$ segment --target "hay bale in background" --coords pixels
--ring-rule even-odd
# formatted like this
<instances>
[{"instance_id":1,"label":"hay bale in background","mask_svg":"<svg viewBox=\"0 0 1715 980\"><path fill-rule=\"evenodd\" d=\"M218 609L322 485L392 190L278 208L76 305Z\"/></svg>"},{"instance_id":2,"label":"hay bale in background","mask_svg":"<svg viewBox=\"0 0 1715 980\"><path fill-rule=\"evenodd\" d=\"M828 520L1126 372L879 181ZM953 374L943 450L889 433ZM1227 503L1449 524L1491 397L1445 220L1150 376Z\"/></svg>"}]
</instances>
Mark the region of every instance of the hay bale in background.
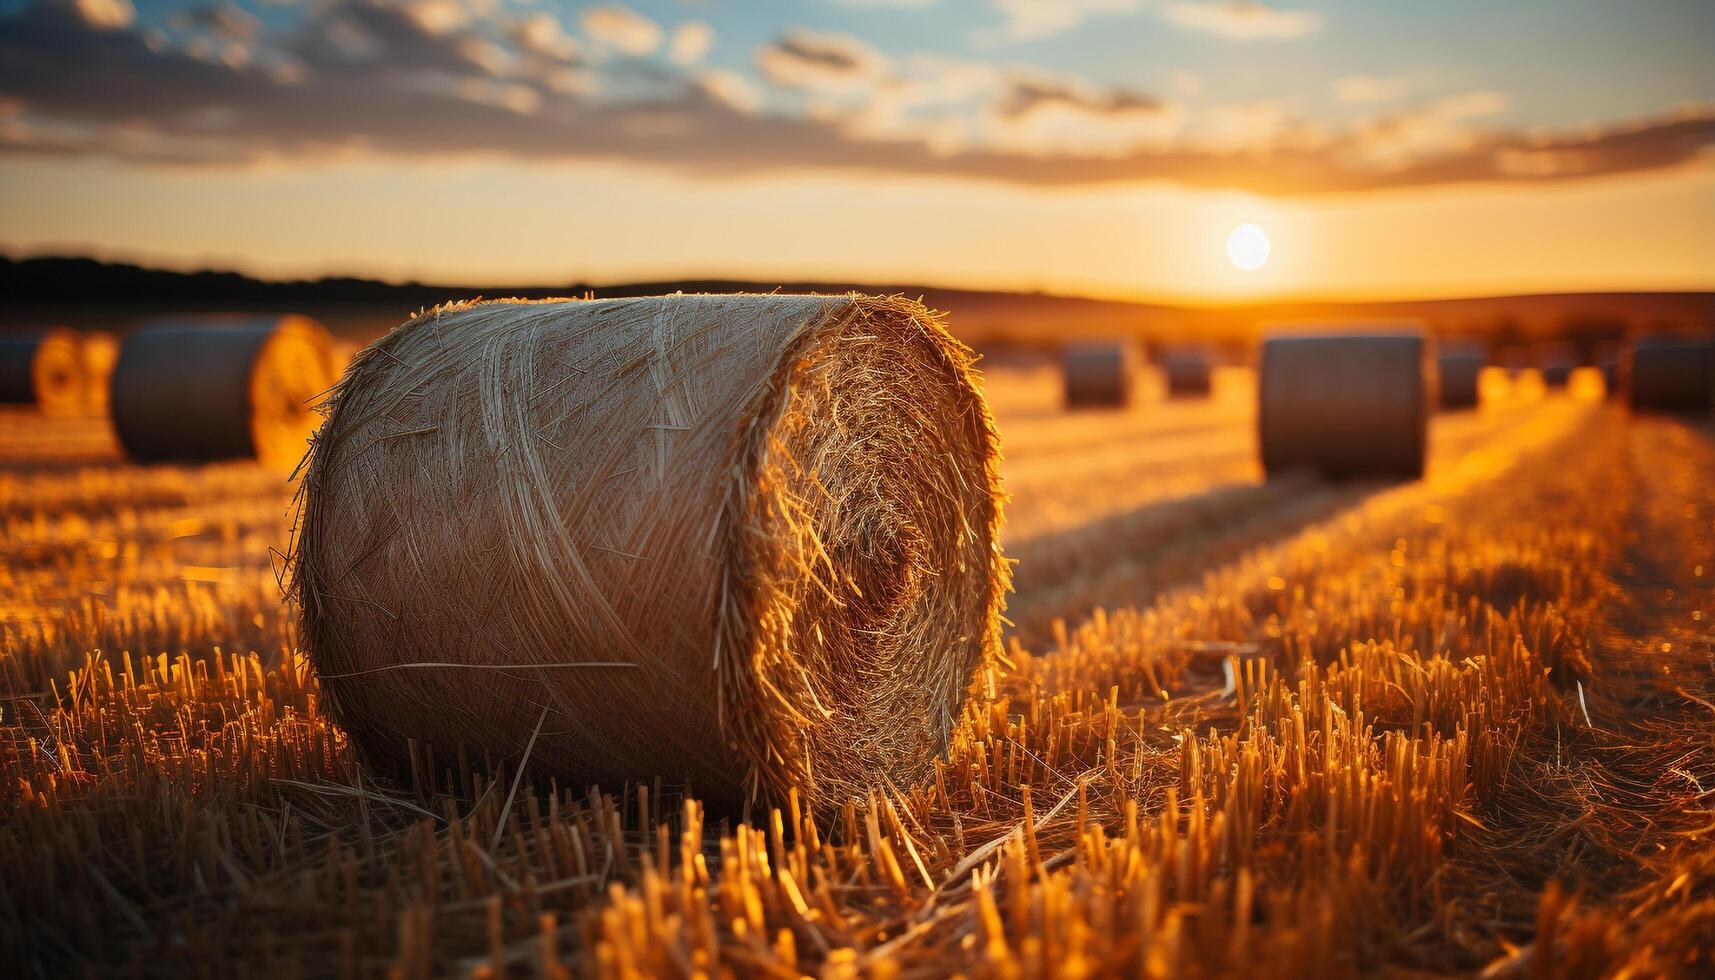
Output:
<instances>
[{"instance_id":1,"label":"hay bale in background","mask_svg":"<svg viewBox=\"0 0 1715 980\"><path fill-rule=\"evenodd\" d=\"M1535 348L1535 362L1545 385L1550 388L1563 388L1568 385L1573 371L1579 364L1580 359L1576 350L1569 343L1542 343Z\"/></svg>"},{"instance_id":2,"label":"hay bale in background","mask_svg":"<svg viewBox=\"0 0 1715 980\"><path fill-rule=\"evenodd\" d=\"M1062 349L1062 366L1064 401L1067 408L1099 407L1103 408L1124 407L1132 402L1136 386L1139 356L1135 345L1127 340L1070 342Z\"/></svg>"},{"instance_id":3,"label":"hay bale in background","mask_svg":"<svg viewBox=\"0 0 1715 980\"><path fill-rule=\"evenodd\" d=\"M1000 512L997 440L966 350L920 305L897 298L678 295L634 299L463 304L422 315L364 350L340 384L305 475L292 591L301 609L301 635L339 719L370 758L400 765L407 740L517 760L539 728L529 762L573 785L682 777L706 800L734 806L796 787L818 806L857 797L886 774L905 786L930 771L975 672L995 648L1007 569L996 537Z\"/></svg>"},{"instance_id":4,"label":"hay bale in background","mask_svg":"<svg viewBox=\"0 0 1715 980\"><path fill-rule=\"evenodd\" d=\"M312 402L333 384L329 333L317 322L300 315L192 318L151 323L125 339L111 379L111 410L118 439L131 458L148 461L254 458L271 468L290 469L300 461L319 419Z\"/></svg>"},{"instance_id":5,"label":"hay bale in background","mask_svg":"<svg viewBox=\"0 0 1715 980\"><path fill-rule=\"evenodd\" d=\"M1438 347L1437 356L1439 401L1442 409L1459 409L1476 407L1480 401L1482 371L1488 366L1487 352L1480 343L1451 341Z\"/></svg>"},{"instance_id":6,"label":"hay bale in background","mask_svg":"<svg viewBox=\"0 0 1715 980\"><path fill-rule=\"evenodd\" d=\"M1213 359L1209 350L1202 347L1174 347L1164 352L1161 361L1161 368L1165 379L1168 398L1203 398L1211 395L1212 385Z\"/></svg>"},{"instance_id":7,"label":"hay bale in background","mask_svg":"<svg viewBox=\"0 0 1715 980\"><path fill-rule=\"evenodd\" d=\"M1649 334L1637 338L1627 346L1622 363L1622 372L1630 407L1637 411L1708 412L1715 406L1715 339L1667 334Z\"/></svg>"},{"instance_id":8,"label":"hay bale in background","mask_svg":"<svg viewBox=\"0 0 1715 980\"><path fill-rule=\"evenodd\" d=\"M60 416L78 414L84 403L84 377L80 341L77 333L61 328L26 333L0 336L0 402L14 404L35 404L44 414Z\"/></svg>"},{"instance_id":9,"label":"hay bale in background","mask_svg":"<svg viewBox=\"0 0 1715 980\"><path fill-rule=\"evenodd\" d=\"M81 356L83 380L83 410L91 416L101 416L107 413L109 405L111 377L118 358L120 343L113 333L105 331L89 331L81 335Z\"/></svg>"},{"instance_id":10,"label":"hay bale in background","mask_svg":"<svg viewBox=\"0 0 1715 980\"><path fill-rule=\"evenodd\" d=\"M1263 465L1270 476L1296 468L1311 468L1333 477L1376 475L1416 478L1422 475L1425 460L1428 411L1433 399L1433 382L1426 359L1426 341L1420 328L1402 328L1358 334L1274 335L1264 340L1259 378L1259 434Z\"/></svg>"}]
</instances>

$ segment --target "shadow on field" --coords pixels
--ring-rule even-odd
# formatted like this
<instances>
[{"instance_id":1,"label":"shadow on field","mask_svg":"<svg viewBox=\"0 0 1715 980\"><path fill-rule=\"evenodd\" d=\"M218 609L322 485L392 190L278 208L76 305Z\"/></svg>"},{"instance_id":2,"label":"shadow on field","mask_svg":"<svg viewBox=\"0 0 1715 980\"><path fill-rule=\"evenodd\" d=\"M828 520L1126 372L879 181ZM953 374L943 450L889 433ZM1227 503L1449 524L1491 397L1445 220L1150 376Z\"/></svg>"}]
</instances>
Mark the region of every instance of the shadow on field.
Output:
<instances>
[{"instance_id":1,"label":"shadow on field","mask_svg":"<svg viewBox=\"0 0 1715 980\"><path fill-rule=\"evenodd\" d=\"M1399 485L1388 481L1331 482L1308 473L1297 473L1268 481L1224 487L1190 497L1159 503L1024 540L1007 549L1017 563L1007 616L1014 624L1009 634L1030 650L1044 650L1051 642L1054 619L1072 621L1097 608L1147 607L1164 591L1199 581L1202 576L1254 549L1286 537L1362 502L1367 497Z\"/></svg>"}]
</instances>

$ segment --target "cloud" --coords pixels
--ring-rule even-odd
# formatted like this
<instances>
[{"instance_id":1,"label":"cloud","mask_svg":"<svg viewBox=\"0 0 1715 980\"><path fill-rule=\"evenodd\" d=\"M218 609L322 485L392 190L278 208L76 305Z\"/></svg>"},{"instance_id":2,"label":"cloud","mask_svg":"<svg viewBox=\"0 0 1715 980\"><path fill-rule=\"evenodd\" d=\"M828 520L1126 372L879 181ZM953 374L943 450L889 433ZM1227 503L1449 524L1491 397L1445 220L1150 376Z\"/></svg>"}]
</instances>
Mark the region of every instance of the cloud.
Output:
<instances>
[{"instance_id":1,"label":"cloud","mask_svg":"<svg viewBox=\"0 0 1715 980\"><path fill-rule=\"evenodd\" d=\"M130 0L70 0L66 5L82 22L93 28L101 30L118 30L130 26L135 20L136 12Z\"/></svg>"},{"instance_id":2,"label":"cloud","mask_svg":"<svg viewBox=\"0 0 1715 980\"><path fill-rule=\"evenodd\" d=\"M1123 89L1103 89L1064 80L1039 77L1013 78L1006 100L1000 108L1003 115L1019 117L1045 109L1070 109L1098 116L1117 116L1135 113L1154 115L1162 111L1162 104L1151 97Z\"/></svg>"},{"instance_id":3,"label":"cloud","mask_svg":"<svg viewBox=\"0 0 1715 980\"><path fill-rule=\"evenodd\" d=\"M1405 78L1368 75L1354 75L1337 79L1332 86L1332 93L1337 101L1350 104L1359 104L1396 101L1406 94L1410 86Z\"/></svg>"},{"instance_id":4,"label":"cloud","mask_svg":"<svg viewBox=\"0 0 1715 980\"><path fill-rule=\"evenodd\" d=\"M1022 186L1069 186L1155 181L1283 196L1472 183L1534 183L1707 164L1715 152L1715 103L1559 132L1527 132L1507 124L1505 95L1481 90L1424 101L1337 128L1314 123L1290 100L1217 105L1192 113L1166 97L1028 68L939 57L889 59L854 37L794 32L758 51L758 67L773 88L763 91L747 73L633 57L582 62L555 22L428 0L320 0L286 27L260 28L242 62L199 56L189 44L88 9L89 0L38 0L0 19L0 154L110 158L146 165L225 167L355 157L434 160L481 157L531 161L619 161L704 177L796 171L846 172L1000 181Z\"/></svg>"},{"instance_id":5,"label":"cloud","mask_svg":"<svg viewBox=\"0 0 1715 980\"><path fill-rule=\"evenodd\" d=\"M796 29L759 49L756 56L757 66L768 80L779 86L822 93L854 93L868 89L891 74L891 60L858 37L847 34Z\"/></svg>"},{"instance_id":6,"label":"cloud","mask_svg":"<svg viewBox=\"0 0 1715 980\"><path fill-rule=\"evenodd\" d=\"M1063 32L1079 25L1092 15L1128 13L1138 8L1138 0L990 0L1005 19L1000 29L980 32L977 39L981 44L992 44L1007 40L1028 41Z\"/></svg>"},{"instance_id":7,"label":"cloud","mask_svg":"<svg viewBox=\"0 0 1715 980\"><path fill-rule=\"evenodd\" d=\"M1166 5L1163 12L1168 21L1182 28L1211 34L1233 40L1283 40L1299 38L1315 32L1322 27L1322 16L1314 11L1277 9L1253 0L1174 0Z\"/></svg>"},{"instance_id":8,"label":"cloud","mask_svg":"<svg viewBox=\"0 0 1715 980\"><path fill-rule=\"evenodd\" d=\"M552 14L545 12L537 12L517 21L511 25L508 33L520 50L526 54L568 63L579 53L577 41L566 34L559 20Z\"/></svg>"},{"instance_id":9,"label":"cloud","mask_svg":"<svg viewBox=\"0 0 1715 980\"><path fill-rule=\"evenodd\" d=\"M584 33L593 40L635 57L649 55L661 46L663 35L661 26L646 16L622 5L609 5L589 8L582 16L580 22Z\"/></svg>"},{"instance_id":10,"label":"cloud","mask_svg":"<svg viewBox=\"0 0 1715 980\"><path fill-rule=\"evenodd\" d=\"M251 41L256 35L260 25L258 19L232 2L190 8L175 16L174 21L177 25L232 41Z\"/></svg>"},{"instance_id":11,"label":"cloud","mask_svg":"<svg viewBox=\"0 0 1715 980\"><path fill-rule=\"evenodd\" d=\"M682 65L689 65L701 62L712 48L715 38L714 30L707 24L699 21L688 21L681 24L673 31L668 46L669 56L675 62Z\"/></svg>"}]
</instances>

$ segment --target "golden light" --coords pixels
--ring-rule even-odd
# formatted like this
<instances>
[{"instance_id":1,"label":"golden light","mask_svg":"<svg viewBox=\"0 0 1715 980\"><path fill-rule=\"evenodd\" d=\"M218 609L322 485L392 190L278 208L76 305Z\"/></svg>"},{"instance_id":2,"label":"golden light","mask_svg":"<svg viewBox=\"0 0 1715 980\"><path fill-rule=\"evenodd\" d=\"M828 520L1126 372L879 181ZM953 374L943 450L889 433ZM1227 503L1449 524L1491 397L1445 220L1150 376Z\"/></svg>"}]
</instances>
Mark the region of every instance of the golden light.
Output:
<instances>
[{"instance_id":1,"label":"golden light","mask_svg":"<svg viewBox=\"0 0 1715 980\"><path fill-rule=\"evenodd\" d=\"M1234 266L1244 271L1255 271L1266 263L1270 254L1270 242L1265 232L1255 224L1245 223L1234 228L1227 240L1227 254Z\"/></svg>"}]
</instances>

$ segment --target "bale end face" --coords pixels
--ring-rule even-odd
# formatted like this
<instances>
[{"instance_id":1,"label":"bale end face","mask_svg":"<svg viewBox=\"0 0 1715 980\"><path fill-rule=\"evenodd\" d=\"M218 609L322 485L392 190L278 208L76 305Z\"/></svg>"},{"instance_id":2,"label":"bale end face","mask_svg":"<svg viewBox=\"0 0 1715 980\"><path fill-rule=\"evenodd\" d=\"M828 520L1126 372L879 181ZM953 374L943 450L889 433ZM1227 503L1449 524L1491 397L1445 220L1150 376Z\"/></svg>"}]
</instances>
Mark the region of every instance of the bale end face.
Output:
<instances>
[{"instance_id":1,"label":"bale end face","mask_svg":"<svg viewBox=\"0 0 1715 980\"><path fill-rule=\"evenodd\" d=\"M293 583L304 643L342 723L370 758L399 761L405 740L517 759L539 726L529 764L573 783L613 785L660 776L685 783L704 800L726 809L797 790L819 810L837 806L888 778L907 783L929 771L976 671L996 647L1007 568L998 548L1000 501L996 440L967 352L917 303L858 297L684 295L621 300L466 304L428 313L370 346L343 378L305 473Z\"/></svg>"},{"instance_id":2,"label":"bale end face","mask_svg":"<svg viewBox=\"0 0 1715 980\"><path fill-rule=\"evenodd\" d=\"M1259 439L1264 469L1270 475L1305 467L1335 478L1373 476L1417 479L1423 474L1426 453L1428 408L1433 399L1434 381L1426 360L1426 342L1421 330L1380 333L1273 336L1264 341L1259 379Z\"/></svg>"},{"instance_id":3,"label":"bale end face","mask_svg":"<svg viewBox=\"0 0 1715 980\"><path fill-rule=\"evenodd\" d=\"M0 339L0 402L35 405L44 415L67 416L80 414L85 404L84 394L85 378L81 340L75 332L59 328Z\"/></svg>"}]
</instances>

